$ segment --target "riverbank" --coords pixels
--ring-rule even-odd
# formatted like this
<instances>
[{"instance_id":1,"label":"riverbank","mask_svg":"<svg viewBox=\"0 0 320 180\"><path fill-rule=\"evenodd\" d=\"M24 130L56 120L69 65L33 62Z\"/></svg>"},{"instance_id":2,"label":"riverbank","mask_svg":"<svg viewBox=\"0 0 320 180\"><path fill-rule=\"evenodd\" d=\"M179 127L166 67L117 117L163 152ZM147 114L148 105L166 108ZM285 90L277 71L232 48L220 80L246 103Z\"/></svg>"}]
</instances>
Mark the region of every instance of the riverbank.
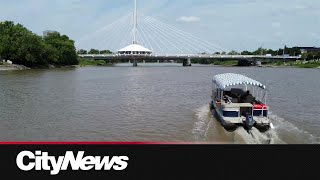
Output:
<instances>
[{"instance_id":1,"label":"riverbank","mask_svg":"<svg viewBox=\"0 0 320 180\"><path fill-rule=\"evenodd\" d=\"M320 68L320 61L318 60L311 60L309 61L301 61L283 62L274 62L264 63L260 65L254 66L255 67L263 67L268 68L266 67L273 68ZM228 60L224 61L216 61L210 64L202 64L204 65L214 66L227 67L243 67L240 65L238 65L238 61L234 60ZM196 64L200 64L202 63L193 63Z\"/></svg>"},{"instance_id":2,"label":"riverbank","mask_svg":"<svg viewBox=\"0 0 320 180\"><path fill-rule=\"evenodd\" d=\"M54 65L42 66L34 67L30 68L22 65L12 64L7 64L1 63L0 66L0 71L5 71L22 70L39 69L45 69L62 68L76 68L79 66L77 65L68 65L60 66Z\"/></svg>"},{"instance_id":3,"label":"riverbank","mask_svg":"<svg viewBox=\"0 0 320 180\"><path fill-rule=\"evenodd\" d=\"M13 64L7 64L1 63L0 66L0 71L16 70L21 70L32 69L27 67L26 66Z\"/></svg>"},{"instance_id":4,"label":"riverbank","mask_svg":"<svg viewBox=\"0 0 320 180\"><path fill-rule=\"evenodd\" d=\"M320 61L299 61L295 62L283 62L269 63L263 64L260 66L258 67L273 67L290 68L320 68Z\"/></svg>"},{"instance_id":5,"label":"riverbank","mask_svg":"<svg viewBox=\"0 0 320 180\"><path fill-rule=\"evenodd\" d=\"M107 61L101 60L91 60L83 59L79 59L79 65L76 66L80 67L93 66L111 66L114 64L109 64L105 62Z\"/></svg>"},{"instance_id":6,"label":"riverbank","mask_svg":"<svg viewBox=\"0 0 320 180\"><path fill-rule=\"evenodd\" d=\"M114 64L110 64L105 62L104 60L100 60L96 61L92 60L80 59L78 65L52 65L33 67L31 68L21 65L4 63L0 62L0 71L17 70L38 69L45 69L64 68L77 68L95 66L105 66L109 67L114 66ZM251 66L253 67L274 68L320 68L320 61L310 61L308 62L289 62L285 63L281 62L273 63L265 63L261 65L255 66ZM237 64L237 61L217 61L211 64L207 64L193 63L194 64L204 65L218 67L242 67Z\"/></svg>"}]
</instances>

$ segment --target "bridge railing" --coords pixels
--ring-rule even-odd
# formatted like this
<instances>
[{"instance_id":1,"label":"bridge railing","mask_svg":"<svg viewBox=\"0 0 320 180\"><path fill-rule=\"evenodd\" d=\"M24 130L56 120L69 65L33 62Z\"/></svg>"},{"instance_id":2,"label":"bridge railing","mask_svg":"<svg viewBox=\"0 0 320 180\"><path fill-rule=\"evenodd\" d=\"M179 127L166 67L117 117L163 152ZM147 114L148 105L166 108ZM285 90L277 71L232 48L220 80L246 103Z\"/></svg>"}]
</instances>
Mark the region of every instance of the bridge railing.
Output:
<instances>
[{"instance_id":1,"label":"bridge railing","mask_svg":"<svg viewBox=\"0 0 320 180\"><path fill-rule=\"evenodd\" d=\"M257 55L220 55L212 54L214 55L206 54L159 54L122 54L114 53L112 54L81 54L77 55L80 57L87 58L94 58L113 57L130 57L134 56L145 57L168 57L195 58L261 58L280 59L299 59L302 57L300 56L277 56Z\"/></svg>"}]
</instances>

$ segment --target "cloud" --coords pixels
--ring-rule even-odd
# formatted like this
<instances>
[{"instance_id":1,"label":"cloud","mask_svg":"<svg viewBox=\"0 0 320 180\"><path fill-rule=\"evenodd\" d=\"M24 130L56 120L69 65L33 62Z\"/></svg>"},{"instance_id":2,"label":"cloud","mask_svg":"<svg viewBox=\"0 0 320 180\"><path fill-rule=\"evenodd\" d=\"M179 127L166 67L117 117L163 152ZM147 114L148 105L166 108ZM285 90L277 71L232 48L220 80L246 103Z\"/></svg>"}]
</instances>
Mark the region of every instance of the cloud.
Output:
<instances>
[{"instance_id":1,"label":"cloud","mask_svg":"<svg viewBox=\"0 0 320 180\"><path fill-rule=\"evenodd\" d=\"M177 21L186 22L196 22L200 21L200 18L195 16L182 16L178 18Z\"/></svg>"}]
</instances>

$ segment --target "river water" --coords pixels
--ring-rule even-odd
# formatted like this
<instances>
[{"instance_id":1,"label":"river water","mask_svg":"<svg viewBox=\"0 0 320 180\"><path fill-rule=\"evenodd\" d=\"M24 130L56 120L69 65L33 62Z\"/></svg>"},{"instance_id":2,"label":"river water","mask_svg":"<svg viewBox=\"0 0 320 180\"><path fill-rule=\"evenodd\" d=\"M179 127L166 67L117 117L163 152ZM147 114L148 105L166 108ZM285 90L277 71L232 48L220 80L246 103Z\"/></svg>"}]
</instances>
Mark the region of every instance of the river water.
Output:
<instances>
[{"instance_id":1,"label":"river water","mask_svg":"<svg viewBox=\"0 0 320 180\"><path fill-rule=\"evenodd\" d=\"M12 71L0 71L0 141L130 141L185 142L253 144L259 143L294 144L304 144L319 143L320 138L320 69L272 68L244 67L224 67L202 66L184 67L180 64L143 64L135 69L128 64L122 64L114 67L89 67L69 69ZM272 122L276 128L265 133L261 133L254 129L252 135L240 128L233 132L226 132L210 114L209 107L212 77L216 74L229 72L240 73L260 81L266 85L268 90L268 105L270 106Z\"/></svg>"}]
</instances>

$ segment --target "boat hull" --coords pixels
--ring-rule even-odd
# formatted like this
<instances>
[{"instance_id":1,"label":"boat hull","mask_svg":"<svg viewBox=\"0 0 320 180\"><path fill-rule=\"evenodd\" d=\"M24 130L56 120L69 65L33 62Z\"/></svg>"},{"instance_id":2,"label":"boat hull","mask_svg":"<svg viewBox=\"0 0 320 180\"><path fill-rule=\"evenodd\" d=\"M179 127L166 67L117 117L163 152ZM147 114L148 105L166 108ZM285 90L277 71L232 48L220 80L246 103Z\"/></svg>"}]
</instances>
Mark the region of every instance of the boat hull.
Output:
<instances>
[{"instance_id":1,"label":"boat hull","mask_svg":"<svg viewBox=\"0 0 320 180\"><path fill-rule=\"evenodd\" d=\"M232 123L225 120L221 113L214 104L211 104L210 107L211 112L214 118L217 119L224 128L226 130L230 132L234 131L235 130L240 126L246 128L246 127L243 122L241 123ZM270 123L259 123L255 122L253 126L254 127L258 129L259 131L264 132L269 130L270 128ZM259 118L254 116L253 116L253 118Z\"/></svg>"},{"instance_id":2,"label":"boat hull","mask_svg":"<svg viewBox=\"0 0 320 180\"><path fill-rule=\"evenodd\" d=\"M217 119L224 128L225 130L229 131L233 131L237 129L240 125L235 123L231 123L224 120L223 116L219 113L214 105L213 104L211 112L212 114L215 118L216 119Z\"/></svg>"}]
</instances>

